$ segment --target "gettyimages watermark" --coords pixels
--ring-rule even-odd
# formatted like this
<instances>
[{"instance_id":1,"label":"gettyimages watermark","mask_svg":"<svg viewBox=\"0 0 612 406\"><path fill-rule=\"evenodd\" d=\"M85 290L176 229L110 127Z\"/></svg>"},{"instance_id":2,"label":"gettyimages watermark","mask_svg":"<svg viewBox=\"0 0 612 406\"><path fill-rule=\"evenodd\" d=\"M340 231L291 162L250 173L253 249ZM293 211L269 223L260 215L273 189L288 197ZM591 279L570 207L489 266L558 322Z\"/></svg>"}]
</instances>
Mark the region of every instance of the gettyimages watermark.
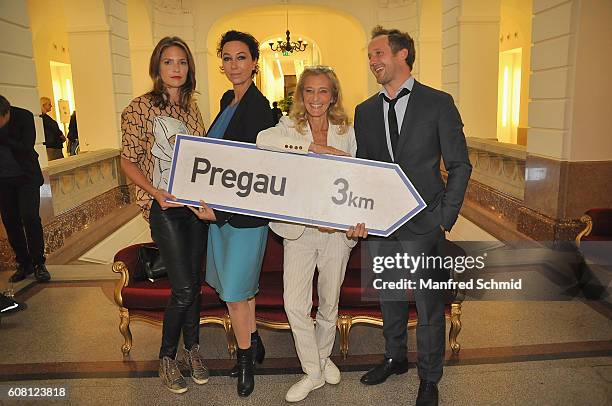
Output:
<instances>
[{"instance_id":1,"label":"gettyimages watermark","mask_svg":"<svg viewBox=\"0 0 612 406\"><path fill-rule=\"evenodd\" d=\"M572 243L565 243L560 247L558 243L534 242L516 242L508 243L485 241L455 242L448 241L426 242L377 239L365 241L361 261L361 289L363 301L413 300L416 294L442 294L450 298L459 297L463 300L532 300L553 301L580 298L591 300L610 300L610 287L612 283L612 242L583 243L579 247Z\"/></svg>"},{"instance_id":2,"label":"gettyimages watermark","mask_svg":"<svg viewBox=\"0 0 612 406\"><path fill-rule=\"evenodd\" d=\"M431 289L435 290L462 289L522 289L522 279L506 281L498 281L494 279L481 278L465 280L456 280L452 278L440 281L429 278L420 277L412 279L408 278L403 278L396 280L385 281L381 274L385 272L403 271L413 275L419 270L421 274L438 271L453 272L457 274L461 274L467 271L481 270L485 269L485 262L488 255L485 251L484 255L473 256L467 255L458 257L420 254L415 256L404 252L403 254L397 253L393 256L376 256L372 258L372 271L382 277L374 279L372 285L375 290L390 289Z\"/></svg>"}]
</instances>

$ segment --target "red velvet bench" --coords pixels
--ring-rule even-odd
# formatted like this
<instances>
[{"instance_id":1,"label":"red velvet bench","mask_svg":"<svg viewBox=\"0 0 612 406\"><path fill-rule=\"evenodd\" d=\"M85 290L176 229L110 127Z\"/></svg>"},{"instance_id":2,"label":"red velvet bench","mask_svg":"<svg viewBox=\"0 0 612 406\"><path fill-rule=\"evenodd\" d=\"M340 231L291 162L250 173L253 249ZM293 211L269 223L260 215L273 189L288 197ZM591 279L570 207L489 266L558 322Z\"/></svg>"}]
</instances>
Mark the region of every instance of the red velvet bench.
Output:
<instances>
[{"instance_id":1,"label":"red velvet bench","mask_svg":"<svg viewBox=\"0 0 612 406\"><path fill-rule=\"evenodd\" d=\"M137 266L139 244L127 247L119 251L114 257L113 271L121 276L115 285L114 299L119 308L120 322L119 329L124 338L124 343L121 348L124 356L128 356L132 346L132 336L129 325L133 321L142 321L161 327L165 307L170 295L170 287L167 278L153 282L147 281L134 281L133 276ZM361 283L361 243L352 250L340 296L338 325L341 352L344 357L348 355L350 330L353 325L364 324L383 326L378 300L364 301ZM257 296L256 316L258 325L272 329L290 329L283 305L283 283L282 279L283 261L283 240L270 231L260 279L260 290ZM224 327L229 355L233 356L236 346L231 324L225 305L211 287L205 283L202 286L202 303L200 317L200 324L218 324ZM454 291L450 293L446 307L446 317L450 322L449 343L454 354L461 350L457 338L461 328L461 302ZM417 323L416 306L410 306L409 327L415 327ZM316 280L313 291L313 305L317 307ZM154 246L153 242L144 245Z\"/></svg>"}]
</instances>

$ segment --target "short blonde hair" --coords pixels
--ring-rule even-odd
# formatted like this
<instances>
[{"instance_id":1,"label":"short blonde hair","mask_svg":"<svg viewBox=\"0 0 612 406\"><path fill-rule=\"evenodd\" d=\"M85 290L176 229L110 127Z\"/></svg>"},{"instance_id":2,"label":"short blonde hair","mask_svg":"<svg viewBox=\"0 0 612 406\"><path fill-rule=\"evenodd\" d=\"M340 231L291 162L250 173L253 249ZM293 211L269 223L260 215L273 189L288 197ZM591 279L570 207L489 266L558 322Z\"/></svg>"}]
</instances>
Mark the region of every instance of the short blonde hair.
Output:
<instances>
[{"instance_id":1,"label":"short blonde hair","mask_svg":"<svg viewBox=\"0 0 612 406\"><path fill-rule=\"evenodd\" d=\"M290 111L289 116L295 124L297 131L305 135L307 123L307 111L303 99L304 83L306 78L311 76L324 75L329 79L332 85L332 99L327 114L328 119L332 124L340 126L339 130L339 134L343 134L347 132L350 122L342 103L342 94L339 81L336 74L330 66L310 66L306 67L300 77L293 98L293 103Z\"/></svg>"},{"instance_id":2,"label":"short blonde hair","mask_svg":"<svg viewBox=\"0 0 612 406\"><path fill-rule=\"evenodd\" d=\"M41 97L40 100L40 107L42 108L43 105L48 102L49 103L51 103L51 99L48 97Z\"/></svg>"}]
</instances>

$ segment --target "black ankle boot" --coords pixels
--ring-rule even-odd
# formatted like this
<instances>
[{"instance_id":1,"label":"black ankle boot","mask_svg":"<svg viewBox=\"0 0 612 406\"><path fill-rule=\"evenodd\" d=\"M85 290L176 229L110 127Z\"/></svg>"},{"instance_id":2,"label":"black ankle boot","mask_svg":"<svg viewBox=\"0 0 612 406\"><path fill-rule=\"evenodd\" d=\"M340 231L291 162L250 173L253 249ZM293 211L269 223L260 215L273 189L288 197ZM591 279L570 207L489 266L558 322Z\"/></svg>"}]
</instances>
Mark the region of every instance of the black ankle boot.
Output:
<instances>
[{"instance_id":1,"label":"black ankle boot","mask_svg":"<svg viewBox=\"0 0 612 406\"><path fill-rule=\"evenodd\" d=\"M253 350L253 363L261 364L265 357L265 348L257 330L251 334L251 347ZM229 376L234 378L238 376L238 364L236 363L229 373Z\"/></svg>"},{"instance_id":2,"label":"black ankle boot","mask_svg":"<svg viewBox=\"0 0 612 406\"><path fill-rule=\"evenodd\" d=\"M257 330L251 334L251 346L254 350L253 361L261 365L265 357L265 348Z\"/></svg>"},{"instance_id":3,"label":"black ankle boot","mask_svg":"<svg viewBox=\"0 0 612 406\"><path fill-rule=\"evenodd\" d=\"M242 397L247 397L254 391L254 380L253 357L253 351L251 347L247 349L237 349L237 362L238 368L237 391L238 395Z\"/></svg>"},{"instance_id":4,"label":"black ankle boot","mask_svg":"<svg viewBox=\"0 0 612 406\"><path fill-rule=\"evenodd\" d=\"M34 271L35 279L39 282L48 282L51 278L50 274L47 269L45 265L46 264L35 264L34 267Z\"/></svg>"}]
</instances>

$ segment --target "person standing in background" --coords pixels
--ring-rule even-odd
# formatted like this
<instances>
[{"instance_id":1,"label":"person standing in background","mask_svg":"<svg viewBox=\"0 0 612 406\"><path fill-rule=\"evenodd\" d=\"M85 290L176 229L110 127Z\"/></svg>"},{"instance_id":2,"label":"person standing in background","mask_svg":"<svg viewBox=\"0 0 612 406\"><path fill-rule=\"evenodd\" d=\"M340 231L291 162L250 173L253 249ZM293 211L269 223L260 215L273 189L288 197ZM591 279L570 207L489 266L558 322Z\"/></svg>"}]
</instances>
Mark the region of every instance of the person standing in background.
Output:
<instances>
[{"instance_id":1,"label":"person standing in background","mask_svg":"<svg viewBox=\"0 0 612 406\"><path fill-rule=\"evenodd\" d=\"M280 120L283 116L283 112L282 111L278 106L278 102L274 101L272 105L272 113L274 118L275 124L278 124Z\"/></svg>"},{"instance_id":2,"label":"person standing in background","mask_svg":"<svg viewBox=\"0 0 612 406\"><path fill-rule=\"evenodd\" d=\"M51 277L45 266L43 229L39 213L40 205L40 187L43 183L43 178L38 159L38 155L34 149L36 135L33 114L27 110L12 106L6 98L0 95L0 186L3 190L0 194L0 212L9 242L16 255L17 271L10 277L9 282L18 282L26 278L29 274L34 273L36 280L40 282L48 282Z\"/></svg>"},{"instance_id":3,"label":"person standing in background","mask_svg":"<svg viewBox=\"0 0 612 406\"><path fill-rule=\"evenodd\" d=\"M68 154L72 156L77 154L77 148L79 144L78 131L77 124L76 109L70 117L69 128L67 136L68 142Z\"/></svg>"},{"instance_id":4,"label":"person standing in background","mask_svg":"<svg viewBox=\"0 0 612 406\"><path fill-rule=\"evenodd\" d=\"M46 147L49 162L50 161L64 157L62 152L63 144L66 139L57 122L50 116L47 113L51 112L52 108L51 100L47 97L40 97L41 112L40 117L42 118L45 137L45 141L44 144Z\"/></svg>"}]
</instances>

